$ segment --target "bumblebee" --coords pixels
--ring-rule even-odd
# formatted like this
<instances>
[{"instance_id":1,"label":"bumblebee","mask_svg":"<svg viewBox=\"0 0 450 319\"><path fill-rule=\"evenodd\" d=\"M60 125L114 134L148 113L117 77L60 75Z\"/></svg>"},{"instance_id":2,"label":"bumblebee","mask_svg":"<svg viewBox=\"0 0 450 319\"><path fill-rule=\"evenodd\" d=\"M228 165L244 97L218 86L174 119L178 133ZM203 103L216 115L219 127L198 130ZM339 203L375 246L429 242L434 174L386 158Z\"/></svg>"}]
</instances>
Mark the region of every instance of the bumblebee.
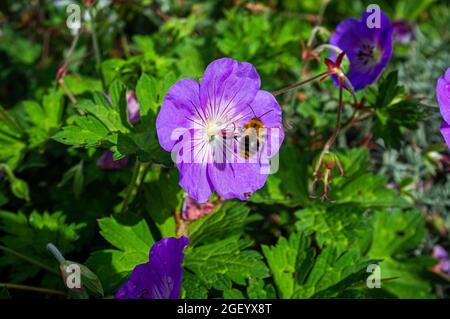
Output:
<instances>
[{"instance_id":1,"label":"bumblebee","mask_svg":"<svg viewBox=\"0 0 450 319\"><path fill-rule=\"evenodd\" d=\"M243 130L238 139L239 151L240 156L241 156L247 160L255 155L262 148L265 143L266 138L266 134L264 132L265 127L261 119L263 116L271 112L271 110L258 117L257 117L252 108L252 111L255 116L243 125Z\"/></svg>"}]
</instances>

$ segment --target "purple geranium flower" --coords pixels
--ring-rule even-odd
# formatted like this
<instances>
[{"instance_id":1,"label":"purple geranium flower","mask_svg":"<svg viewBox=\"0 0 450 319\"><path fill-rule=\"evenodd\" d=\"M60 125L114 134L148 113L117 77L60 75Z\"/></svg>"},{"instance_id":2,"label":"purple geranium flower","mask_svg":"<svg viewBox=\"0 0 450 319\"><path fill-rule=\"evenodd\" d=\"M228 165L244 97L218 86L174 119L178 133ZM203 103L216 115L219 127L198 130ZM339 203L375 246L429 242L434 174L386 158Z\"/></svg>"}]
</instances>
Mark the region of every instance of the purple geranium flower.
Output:
<instances>
[{"instance_id":1,"label":"purple geranium flower","mask_svg":"<svg viewBox=\"0 0 450 319\"><path fill-rule=\"evenodd\" d=\"M371 14L365 11L360 20L353 18L349 18L341 22L337 27L335 32L330 39L330 44L338 47L345 52L350 62L350 68L347 77L356 91L362 89L377 80L383 70L386 66L390 59L392 54L392 39L393 29L387 16L382 12L380 12L380 27L375 26L369 29L368 20L370 20ZM330 55L335 56L335 52L332 51ZM338 85L336 77L334 78L336 85Z\"/></svg>"},{"instance_id":2,"label":"purple geranium flower","mask_svg":"<svg viewBox=\"0 0 450 319\"><path fill-rule=\"evenodd\" d=\"M445 73L445 74L440 77L437 82L436 90L436 94L441 113L444 120L448 123L450 123L450 68L448 68Z\"/></svg>"},{"instance_id":3,"label":"purple geranium flower","mask_svg":"<svg viewBox=\"0 0 450 319\"><path fill-rule=\"evenodd\" d=\"M114 160L113 157L113 152L108 150L104 151L100 158L97 160L96 165L100 168L106 170L114 170L121 169L127 166L128 164L128 157L124 157L118 160Z\"/></svg>"},{"instance_id":4,"label":"purple geranium flower","mask_svg":"<svg viewBox=\"0 0 450 319\"><path fill-rule=\"evenodd\" d=\"M185 194L182 211L182 216L184 220L192 221L200 218L211 213L214 210L215 206L213 203L205 202L207 203L200 203L191 197L189 195Z\"/></svg>"},{"instance_id":5,"label":"purple geranium flower","mask_svg":"<svg viewBox=\"0 0 450 319\"><path fill-rule=\"evenodd\" d=\"M440 130L447 144L450 149L450 68L448 68L444 75L440 77L437 82L436 89L436 93L437 99L440 109L441 114L444 120Z\"/></svg>"},{"instance_id":6,"label":"purple geranium flower","mask_svg":"<svg viewBox=\"0 0 450 319\"><path fill-rule=\"evenodd\" d=\"M406 21L402 20L392 21L392 26L394 34L394 36L397 42L401 44L407 44L416 39L416 36L415 31L416 27L413 23Z\"/></svg>"},{"instance_id":7,"label":"purple geranium flower","mask_svg":"<svg viewBox=\"0 0 450 319\"><path fill-rule=\"evenodd\" d=\"M284 138L281 109L273 95L266 91L260 90L260 78L253 65L227 58L222 58L209 64L203 76L201 84L192 79L183 79L178 81L169 89L157 118L156 127L160 145L167 151L171 151L180 172L180 184L188 194L199 202L206 202L214 191L224 198L237 198L244 200L264 185L269 171L269 159L277 153Z\"/></svg>"},{"instance_id":8,"label":"purple geranium flower","mask_svg":"<svg viewBox=\"0 0 450 319\"><path fill-rule=\"evenodd\" d=\"M182 282L182 263L184 258L183 249L188 245L189 239L183 236L179 238L164 238L154 244L151 249L148 263L137 265L128 280L117 292L115 296L116 299L175 299L179 298Z\"/></svg>"}]
</instances>

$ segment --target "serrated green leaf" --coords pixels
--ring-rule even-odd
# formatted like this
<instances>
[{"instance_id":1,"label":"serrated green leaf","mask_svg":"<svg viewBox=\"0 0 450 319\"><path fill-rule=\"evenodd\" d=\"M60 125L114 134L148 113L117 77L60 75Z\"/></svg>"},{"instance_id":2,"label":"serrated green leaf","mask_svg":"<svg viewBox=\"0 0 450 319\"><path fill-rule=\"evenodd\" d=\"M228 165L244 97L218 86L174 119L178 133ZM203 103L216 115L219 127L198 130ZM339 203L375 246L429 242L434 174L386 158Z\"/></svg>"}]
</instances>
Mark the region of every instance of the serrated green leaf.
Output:
<instances>
[{"instance_id":1,"label":"serrated green leaf","mask_svg":"<svg viewBox=\"0 0 450 319\"><path fill-rule=\"evenodd\" d=\"M277 173L269 176L264 187L253 194L249 200L256 203L270 204L281 204L289 206L307 205L310 201L308 197L308 184L307 186L308 176L307 163L308 159L297 150L291 146L287 145L282 145L279 156L279 169Z\"/></svg>"},{"instance_id":2,"label":"serrated green leaf","mask_svg":"<svg viewBox=\"0 0 450 319\"><path fill-rule=\"evenodd\" d=\"M121 218L107 217L99 220L98 221L100 229L100 234L111 244L115 247L123 251L130 252L134 252L137 254L141 254L143 259L148 259L149 249L155 243L147 224L144 219L136 220L131 219L129 220Z\"/></svg>"},{"instance_id":3,"label":"serrated green leaf","mask_svg":"<svg viewBox=\"0 0 450 319\"><path fill-rule=\"evenodd\" d=\"M330 246L321 251L304 285L303 285L295 291L293 296L297 298L303 298L307 297L318 298L329 298L335 296L340 292L360 282L364 282L369 275L367 271L367 266L377 262L361 256L359 250L350 250L340 254L334 247Z\"/></svg>"},{"instance_id":4,"label":"serrated green leaf","mask_svg":"<svg viewBox=\"0 0 450 319\"><path fill-rule=\"evenodd\" d=\"M398 71L396 70L390 72L381 82L379 86L378 93L375 105L375 108L381 109L388 106L396 96L399 90L398 83Z\"/></svg>"},{"instance_id":5,"label":"serrated green leaf","mask_svg":"<svg viewBox=\"0 0 450 319\"><path fill-rule=\"evenodd\" d=\"M249 209L242 203L231 201L217 207L214 212L189 224L190 234L189 233L190 241L190 245L195 246L202 244L210 243L233 236L240 237L244 231L245 221L249 213Z\"/></svg>"},{"instance_id":6,"label":"serrated green leaf","mask_svg":"<svg viewBox=\"0 0 450 319\"><path fill-rule=\"evenodd\" d=\"M194 248L188 248L185 253L184 268L191 272L193 272L200 281L209 288L214 287L217 289L224 290L231 287L231 281L240 285L244 285L249 278L264 278L268 276L268 269L262 260L262 256L258 252L251 250L247 250L251 243L249 241L239 240L236 238L229 238L210 244L201 246Z\"/></svg>"},{"instance_id":7,"label":"serrated green leaf","mask_svg":"<svg viewBox=\"0 0 450 319\"><path fill-rule=\"evenodd\" d=\"M136 265L146 263L149 257L150 248L154 244L154 240L147 224L145 220L129 216L122 216L117 218L111 217L102 218L98 222L101 230L100 233L105 239L117 249L109 249L93 252L87 260L86 265L98 275L102 283L106 293L112 293L131 272Z\"/></svg>"},{"instance_id":8,"label":"serrated green leaf","mask_svg":"<svg viewBox=\"0 0 450 319\"><path fill-rule=\"evenodd\" d=\"M315 206L297 211L295 214L298 219L296 223L296 228L300 231L304 232L309 235L313 233L320 247L332 245L341 251L343 251L351 247L355 248L358 247L362 250L367 249L371 239L370 235L371 231L371 225L363 215L366 209L359 206L350 204L350 205Z\"/></svg>"},{"instance_id":9,"label":"serrated green leaf","mask_svg":"<svg viewBox=\"0 0 450 319\"><path fill-rule=\"evenodd\" d=\"M301 233L295 233L290 235L289 239L280 236L280 238L275 246L270 247L263 245L262 249L272 273L278 292L280 298L291 298L295 290L305 279L312 265L313 261L314 252L310 245L308 238Z\"/></svg>"},{"instance_id":10,"label":"serrated green leaf","mask_svg":"<svg viewBox=\"0 0 450 319\"><path fill-rule=\"evenodd\" d=\"M140 112L141 118L145 118L145 117L156 119L157 110L158 106L157 101L157 84L155 79L151 78L147 75L143 74L139 80L136 86L136 94L140 108ZM147 123L151 123L151 121L144 121Z\"/></svg>"},{"instance_id":11,"label":"serrated green leaf","mask_svg":"<svg viewBox=\"0 0 450 319\"><path fill-rule=\"evenodd\" d=\"M36 212L32 212L28 217L22 212L14 213L4 211L0 211L0 230L7 234L0 239L2 244L22 254L38 260L51 268L55 266L54 258L47 251L46 247L49 242L55 243L61 250L65 254L72 252L76 249L75 243L79 237L78 233L85 227L85 224L70 224L66 223L66 216L59 212L51 214L47 213L40 214ZM40 269L31 264L26 263L9 254L0 257L0 266L9 266L14 265L15 269L14 275L11 279L15 282L20 282L28 278L33 278L39 273Z\"/></svg>"}]
</instances>

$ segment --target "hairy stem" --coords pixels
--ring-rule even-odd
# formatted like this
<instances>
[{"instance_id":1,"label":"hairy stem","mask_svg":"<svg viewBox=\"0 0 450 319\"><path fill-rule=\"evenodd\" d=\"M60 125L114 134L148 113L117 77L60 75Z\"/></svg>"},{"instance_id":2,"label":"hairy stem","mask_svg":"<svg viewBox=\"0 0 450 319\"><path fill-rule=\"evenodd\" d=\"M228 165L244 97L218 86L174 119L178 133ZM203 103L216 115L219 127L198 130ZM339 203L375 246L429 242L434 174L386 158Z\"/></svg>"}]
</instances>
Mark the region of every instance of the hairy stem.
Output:
<instances>
[{"instance_id":1,"label":"hairy stem","mask_svg":"<svg viewBox=\"0 0 450 319\"><path fill-rule=\"evenodd\" d=\"M67 96L72 104L74 105L78 102L77 101L75 97L67 86L62 78L58 81L58 82L63 89L64 92Z\"/></svg>"},{"instance_id":2,"label":"hairy stem","mask_svg":"<svg viewBox=\"0 0 450 319\"><path fill-rule=\"evenodd\" d=\"M339 102L338 111L335 128L332 134L326 143L324 147L323 153L324 152L328 152L330 148L333 144L340 130L341 124L341 120L343 108L343 87L341 84L339 87Z\"/></svg>"},{"instance_id":3,"label":"hairy stem","mask_svg":"<svg viewBox=\"0 0 450 319\"><path fill-rule=\"evenodd\" d=\"M60 273L54 269L30 257L24 255L10 248L0 245L0 250L5 251L3 252L8 253L27 262L35 265L55 275L60 276Z\"/></svg>"},{"instance_id":4,"label":"hairy stem","mask_svg":"<svg viewBox=\"0 0 450 319\"><path fill-rule=\"evenodd\" d=\"M281 89L276 91L272 93L272 95L277 96L295 88L299 87L303 85L313 81L327 74L329 72L327 71L326 71L304 81L293 84Z\"/></svg>"},{"instance_id":5,"label":"hairy stem","mask_svg":"<svg viewBox=\"0 0 450 319\"><path fill-rule=\"evenodd\" d=\"M123 214L124 214L128 206L129 201L131 197L133 190L136 184L137 178L138 180L138 175L141 165L138 159L137 158L134 166L132 178L127 190L123 203L120 213Z\"/></svg>"}]
</instances>

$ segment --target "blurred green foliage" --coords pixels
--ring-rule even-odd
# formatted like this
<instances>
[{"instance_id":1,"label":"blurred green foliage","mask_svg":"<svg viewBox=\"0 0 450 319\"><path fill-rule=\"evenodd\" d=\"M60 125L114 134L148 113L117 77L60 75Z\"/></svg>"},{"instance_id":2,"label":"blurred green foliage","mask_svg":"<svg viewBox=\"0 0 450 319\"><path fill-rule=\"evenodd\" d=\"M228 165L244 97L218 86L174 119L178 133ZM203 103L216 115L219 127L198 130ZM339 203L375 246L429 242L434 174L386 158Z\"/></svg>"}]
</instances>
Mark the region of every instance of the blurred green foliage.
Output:
<instances>
[{"instance_id":1,"label":"blurred green foliage","mask_svg":"<svg viewBox=\"0 0 450 319\"><path fill-rule=\"evenodd\" d=\"M316 62L302 59L322 5L320 1L277 0L273 1L179 1L175 0L99 1L94 5L95 25L83 14L79 39L66 27L66 0L25 2L6 0L0 3L0 282L12 282L65 290L61 279L44 267L59 271L56 262L45 248L50 241L69 259L85 264L100 278L106 296L112 296L136 265L147 261L151 245L162 237L175 236L184 193L178 184L178 174L171 161L170 154L161 149L156 136L155 119L168 88L179 78L191 77L199 81L207 64L217 58L226 56L254 64L260 74L263 89L273 91L324 71L323 60L329 53L324 51ZM450 159L439 133L440 117L434 96L435 81L448 66L450 47L450 10L446 1L404 0L394 2L376 1L392 20L406 19L415 24L416 40L406 45L395 43L393 58L379 80L356 96L362 104L358 109L346 94L343 128L333 150L346 171L343 177L334 169L329 196L335 203L311 199L313 163L335 124L338 94L331 80L311 84L276 98L282 107L286 140L280 151L279 170L268 178L266 185L247 201L219 202L213 213L188 225L190 244L185 252L182 298L448 298L449 277L431 272L436 261L429 256L436 242L449 249L450 205ZM329 2L313 46L327 42L337 23L350 16L358 17L371 1L335 1ZM102 171L95 163L104 150L113 151L115 160L128 156L131 164L119 171ZM137 125L130 125L126 112L126 93L134 90L141 108L141 119ZM380 265L382 289L366 288L368 264ZM27 292L0 289L0 298L29 296ZM98 37L100 64L92 43L93 30ZM14 255L10 250L44 264L43 268ZM60 67L67 67L61 79L56 79ZM135 188L129 186L135 173L138 181ZM119 213L127 200L127 212Z\"/></svg>"}]
</instances>

